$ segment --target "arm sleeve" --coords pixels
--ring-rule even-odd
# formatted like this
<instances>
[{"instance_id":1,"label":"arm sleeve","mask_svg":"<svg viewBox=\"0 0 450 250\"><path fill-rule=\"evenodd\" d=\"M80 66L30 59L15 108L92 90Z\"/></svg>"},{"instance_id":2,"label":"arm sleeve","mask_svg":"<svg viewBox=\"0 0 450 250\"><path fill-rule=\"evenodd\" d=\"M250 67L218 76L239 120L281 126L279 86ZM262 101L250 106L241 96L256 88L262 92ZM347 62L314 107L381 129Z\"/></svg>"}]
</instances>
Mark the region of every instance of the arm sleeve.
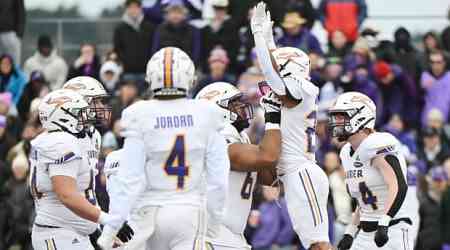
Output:
<instances>
[{"instance_id":1,"label":"arm sleeve","mask_svg":"<svg viewBox=\"0 0 450 250\"><path fill-rule=\"evenodd\" d=\"M119 161L121 165L114 179L114 187L112 187L110 199L110 213L118 216L122 219L118 225L114 225L118 228L126 219L137 198L143 191L147 185L144 173L143 175L146 162L145 145L139 125L137 110L133 108L135 106L131 106L124 110L122 116L122 129L121 133L125 138L124 144Z\"/></svg>"},{"instance_id":2,"label":"arm sleeve","mask_svg":"<svg viewBox=\"0 0 450 250\"><path fill-rule=\"evenodd\" d=\"M255 46L257 57L259 64L267 82L275 93L279 95L286 95L285 85L283 81L272 65L272 61L271 56L265 41L262 34L259 32L254 34Z\"/></svg>"},{"instance_id":3,"label":"arm sleeve","mask_svg":"<svg viewBox=\"0 0 450 250\"><path fill-rule=\"evenodd\" d=\"M133 205L146 186L146 181L144 173L144 166L146 161L145 156L145 149L143 140L137 138L131 137L125 139L123 150L120 161L122 166L119 168L117 176L114 177L114 184L110 189L110 205L109 209L111 214L120 216L121 220L119 225L114 225L118 227L125 221Z\"/></svg>"},{"instance_id":4,"label":"arm sleeve","mask_svg":"<svg viewBox=\"0 0 450 250\"><path fill-rule=\"evenodd\" d=\"M54 176L67 176L76 179L77 177L80 164L80 159L75 159L73 160L60 163L49 164L48 167L49 174L50 178Z\"/></svg>"},{"instance_id":5,"label":"arm sleeve","mask_svg":"<svg viewBox=\"0 0 450 250\"><path fill-rule=\"evenodd\" d=\"M217 132L214 132L210 137L208 142L206 156L206 170L207 192L207 209L212 221L215 223L221 223L224 214L224 210L228 185L228 178L230 169L230 165L227 151L227 147L224 137Z\"/></svg>"}]
</instances>

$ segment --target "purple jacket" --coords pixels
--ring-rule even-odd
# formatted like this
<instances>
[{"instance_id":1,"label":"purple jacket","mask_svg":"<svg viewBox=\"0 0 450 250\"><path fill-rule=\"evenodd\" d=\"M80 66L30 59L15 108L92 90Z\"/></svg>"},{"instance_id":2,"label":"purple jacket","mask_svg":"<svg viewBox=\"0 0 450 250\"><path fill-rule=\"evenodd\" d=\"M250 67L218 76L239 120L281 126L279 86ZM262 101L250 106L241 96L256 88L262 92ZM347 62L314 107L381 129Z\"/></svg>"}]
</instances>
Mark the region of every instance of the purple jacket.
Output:
<instances>
[{"instance_id":1,"label":"purple jacket","mask_svg":"<svg viewBox=\"0 0 450 250\"><path fill-rule=\"evenodd\" d=\"M427 71L422 73L421 80L421 85L425 92L425 103L424 108L422 114L422 123L424 127L427 122L427 116L429 111L435 108L441 111L445 122L447 122L450 109L450 71L445 72L441 77L437 78Z\"/></svg>"},{"instance_id":2,"label":"purple jacket","mask_svg":"<svg viewBox=\"0 0 450 250\"><path fill-rule=\"evenodd\" d=\"M294 235L294 232L289 218L285 200L281 197L278 202L279 206L276 201L269 202L265 202L260 205L259 210L261 212L260 219L260 224L256 230L252 239L251 244L253 248L260 248L269 247L273 244L277 244L281 246L289 245L293 239Z\"/></svg>"},{"instance_id":3,"label":"purple jacket","mask_svg":"<svg viewBox=\"0 0 450 250\"><path fill-rule=\"evenodd\" d=\"M298 35L292 36L286 33L276 42L281 46L286 46L299 48L307 53L313 52L317 54L322 55L323 53L318 40L307 28L303 28Z\"/></svg>"}]
</instances>

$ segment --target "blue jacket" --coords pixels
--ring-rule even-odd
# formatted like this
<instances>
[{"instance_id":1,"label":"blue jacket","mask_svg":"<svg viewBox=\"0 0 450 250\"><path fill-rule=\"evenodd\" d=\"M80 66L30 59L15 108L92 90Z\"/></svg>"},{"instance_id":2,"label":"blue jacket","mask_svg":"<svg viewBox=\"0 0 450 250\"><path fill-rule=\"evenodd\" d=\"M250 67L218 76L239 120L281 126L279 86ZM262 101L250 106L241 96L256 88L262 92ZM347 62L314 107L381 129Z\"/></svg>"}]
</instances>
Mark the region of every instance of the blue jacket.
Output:
<instances>
[{"instance_id":1,"label":"blue jacket","mask_svg":"<svg viewBox=\"0 0 450 250\"><path fill-rule=\"evenodd\" d=\"M13 73L11 75L6 85L5 89L6 91L11 93L13 97L13 102L16 106L19 101L22 95L24 90L27 83L27 79L25 74L24 73L21 69L19 69L17 65L14 65ZM2 82L4 77L0 75L0 82Z\"/></svg>"},{"instance_id":2,"label":"blue jacket","mask_svg":"<svg viewBox=\"0 0 450 250\"><path fill-rule=\"evenodd\" d=\"M293 239L294 233L290 220L287 209L285 200L282 198L279 199L279 204L275 201L269 202L265 202L260 205L259 210L261 212L260 219L260 224L256 230L251 242L252 248L258 248L269 247L273 244L277 244L281 246L289 245Z\"/></svg>"}]
</instances>

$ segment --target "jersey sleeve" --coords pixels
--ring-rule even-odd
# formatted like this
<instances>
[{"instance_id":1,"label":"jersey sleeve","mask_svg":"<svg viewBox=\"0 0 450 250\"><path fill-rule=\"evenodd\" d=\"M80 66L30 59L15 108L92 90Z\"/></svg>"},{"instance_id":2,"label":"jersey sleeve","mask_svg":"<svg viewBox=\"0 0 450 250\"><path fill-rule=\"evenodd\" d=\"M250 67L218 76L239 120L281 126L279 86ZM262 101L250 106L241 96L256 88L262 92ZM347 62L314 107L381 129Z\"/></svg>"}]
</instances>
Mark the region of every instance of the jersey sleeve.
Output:
<instances>
[{"instance_id":1,"label":"jersey sleeve","mask_svg":"<svg viewBox=\"0 0 450 250\"><path fill-rule=\"evenodd\" d=\"M39 153L39 160L42 162L47 163L50 178L51 177L58 175L68 176L74 178L76 178L78 174L81 158L82 160L81 152L76 138L71 135L59 134L55 134L55 136L49 137L49 139L37 145Z\"/></svg>"},{"instance_id":2,"label":"jersey sleeve","mask_svg":"<svg viewBox=\"0 0 450 250\"><path fill-rule=\"evenodd\" d=\"M214 130L218 132L219 132L224 129L225 123L226 125L224 117L219 107L215 104L211 102L205 101L207 100L201 100L207 105L208 113L209 113L210 127Z\"/></svg>"},{"instance_id":3,"label":"jersey sleeve","mask_svg":"<svg viewBox=\"0 0 450 250\"><path fill-rule=\"evenodd\" d=\"M118 170L121 150L117 150L112 152L106 157L104 166L103 171L105 174L108 180L111 175L117 175Z\"/></svg>"},{"instance_id":4,"label":"jersey sleeve","mask_svg":"<svg viewBox=\"0 0 450 250\"><path fill-rule=\"evenodd\" d=\"M369 162L377 156L381 155L381 156L389 154L395 154L399 149L399 144L397 140L392 135L385 133L377 133L369 136L366 140L362 145L360 156L363 162Z\"/></svg>"}]
</instances>

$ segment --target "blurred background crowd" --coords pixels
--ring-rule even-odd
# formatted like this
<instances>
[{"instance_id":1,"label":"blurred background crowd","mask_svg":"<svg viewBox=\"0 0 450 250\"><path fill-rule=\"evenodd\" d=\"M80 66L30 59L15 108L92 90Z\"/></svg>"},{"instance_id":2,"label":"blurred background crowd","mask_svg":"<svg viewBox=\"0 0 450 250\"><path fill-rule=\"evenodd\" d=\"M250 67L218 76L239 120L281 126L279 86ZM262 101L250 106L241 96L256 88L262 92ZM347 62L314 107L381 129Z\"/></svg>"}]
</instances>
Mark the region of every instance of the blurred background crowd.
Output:
<instances>
[{"instance_id":1,"label":"blurred background crowd","mask_svg":"<svg viewBox=\"0 0 450 250\"><path fill-rule=\"evenodd\" d=\"M1 0L0 5L0 249L30 249L30 230L33 217L33 202L29 193L26 179L29 172L28 156L31 140L42 131L36 112L40 98L50 91L61 87L67 79L77 76L91 76L102 82L111 96L112 118L108 128L101 131L103 138L99 169L102 174L102 162L108 153L121 147L123 140L119 132L121 111L134 102L148 97L145 70L146 63L153 53L163 47L176 46L187 52L197 66L198 79L191 92L191 97L208 84L219 81L231 82L248 95L257 111L259 98L256 84L264 79L255 57L253 40L248 21L254 1L222 0L153 0L151 5L143 6L139 0L125 0L121 12L122 16L113 29L109 49L100 51L95 42L81 41L77 56L62 57L55 45L55 34L35 34L33 55L24 56L22 42L25 32L35 32L26 28L26 13L23 0ZM417 40L405 27L396 28L392 39L382 38L377 27L364 26L368 7L365 0L321 0L315 6L308 0L266 0L275 22L274 34L278 45L297 47L308 53L311 59L312 81L320 88L319 111L317 118L317 161L329 176L330 184L329 210L330 236L333 242L338 242L350 218L354 204L346 192L343 169L338 156L339 145L330 138L327 129L327 109L339 94L348 91L359 91L369 96L377 104L377 130L393 133L402 142L409 165L408 174L410 190L416 191L419 204L420 223L416 250L437 250L450 243L450 124L450 25L442 30L425 32ZM289 220L280 189L260 186L255 188L255 200L246 231L247 240L256 250L277 249L302 249ZM262 113L256 111L256 117L248 130L253 142L257 144L264 130ZM100 205L106 209L108 201L104 177L98 174L96 191ZM326 32L325 41L320 40L312 30L314 26L321 26ZM443 1L442 8L449 9L449 4Z\"/></svg>"}]
</instances>

